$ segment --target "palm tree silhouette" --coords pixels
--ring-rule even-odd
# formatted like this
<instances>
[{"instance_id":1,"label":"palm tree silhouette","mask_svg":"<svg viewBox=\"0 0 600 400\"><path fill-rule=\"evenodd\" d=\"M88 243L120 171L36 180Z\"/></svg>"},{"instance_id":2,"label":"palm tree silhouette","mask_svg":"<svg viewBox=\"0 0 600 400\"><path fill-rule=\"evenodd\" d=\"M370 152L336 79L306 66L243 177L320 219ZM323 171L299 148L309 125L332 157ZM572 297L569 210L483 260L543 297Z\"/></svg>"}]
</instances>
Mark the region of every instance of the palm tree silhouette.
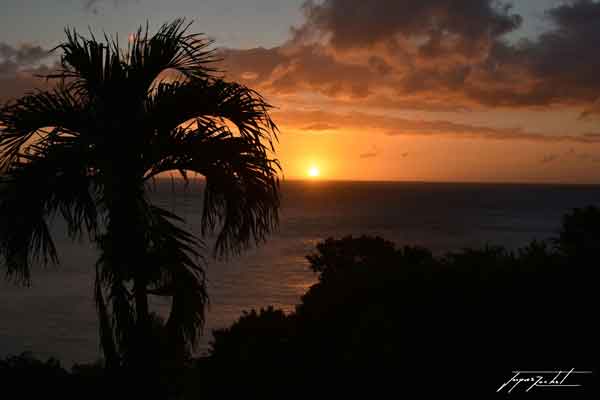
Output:
<instances>
[{"instance_id":1,"label":"palm tree silhouette","mask_svg":"<svg viewBox=\"0 0 600 400\"><path fill-rule=\"evenodd\" d=\"M0 251L10 278L29 283L31 263L58 263L58 258L47 220L58 213L66 220L71 240L86 235L99 247L100 257L96 264L95 295L99 320L101 342L108 367L147 363L153 327L147 296L170 296L172 309L164 327L173 348L189 350L196 342L202 324L207 297L204 276L203 240L184 229L181 218L152 204L147 197L148 182L166 171L178 171L187 182L189 172L205 176L202 222L202 235L217 234L213 254L224 256L263 240L277 223L279 203L278 161L273 156L278 129L269 116L270 107L257 92L239 84L223 80L211 66L217 60L210 40L199 34L188 33L190 24L181 19L162 26L155 35L149 35L147 26L131 36L126 51L119 47L118 39L85 37L68 28L66 41L55 49L63 51L58 72L47 77L57 83L53 90L33 92L4 106L0 111Z\"/></svg>"}]
</instances>

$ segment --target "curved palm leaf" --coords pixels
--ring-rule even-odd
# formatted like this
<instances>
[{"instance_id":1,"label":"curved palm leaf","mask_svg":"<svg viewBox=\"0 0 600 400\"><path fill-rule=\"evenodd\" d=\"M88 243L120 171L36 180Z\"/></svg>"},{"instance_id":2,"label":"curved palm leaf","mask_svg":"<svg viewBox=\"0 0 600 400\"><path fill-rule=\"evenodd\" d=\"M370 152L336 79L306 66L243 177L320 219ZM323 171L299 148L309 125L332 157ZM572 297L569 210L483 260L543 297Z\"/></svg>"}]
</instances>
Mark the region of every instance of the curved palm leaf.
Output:
<instances>
[{"instance_id":1,"label":"curved palm leaf","mask_svg":"<svg viewBox=\"0 0 600 400\"><path fill-rule=\"evenodd\" d=\"M69 235L73 238L80 236L85 229L91 238L97 230L97 212L94 197L93 182L87 172L87 161L78 147L77 141L58 137L51 139L49 134L42 142L38 142L27 147L28 153L17 154L17 160L9 164L9 168L2 180L2 188L0 192L0 251L4 256L10 274L14 273L25 281L29 280L29 269L32 262L58 263L58 256L46 221L56 213L60 213L67 223Z\"/></svg>"},{"instance_id":2,"label":"curved palm leaf","mask_svg":"<svg viewBox=\"0 0 600 400\"><path fill-rule=\"evenodd\" d=\"M277 128L268 113L271 107L258 93L242 85L218 79L214 80L192 80L185 82L160 82L157 86L156 91L148 98L146 107L149 118L149 125L155 127L158 131L171 130L193 119L200 119L200 122L206 123L216 119L223 123L227 120L234 124L238 129L240 136L250 138L261 144L265 140L273 150L273 141L277 139Z\"/></svg>"},{"instance_id":3,"label":"curved palm leaf","mask_svg":"<svg viewBox=\"0 0 600 400\"><path fill-rule=\"evenodd\" d=\"M40 144L46 142L56 141L61 136L68 135L68 136L81 134L87 125L85 109L82 103L69 91L60 86L54 90L47 92L38 92L21 98L0 110L0 125L1 129L0 140L0 171L5 171L10 168L10 163L14 162L32 140L37 137L36 143Z\"/></svg>"},{"instance_id":4,"label":"curved palm leaf","mask_svg":"<svg viewBox=\"0 0 600 400\"><path fill-rule=\"evenodd\" d=\"M207 78L216 70L208 65L217 61L214 50L210 49L212 41L207 39L201 34L191 34L187 33L191 23L186 23L185 19L177 19L171 23L162 25L156 34L149 38L148 27L144 30L140 27L132 39L127 52L121 52L118 40L106 37L103 43L92 37L88 39L78 34L75 30L66 29L67 41L56 48L63 52L61 60L62 69L59 73L51 76L69 82L73 91L79 95L106 97L112 96L117 92L130 95L139 99L144 98L155 80L165 71L173 70L188 78Z\"/></svg>"},{"instance_id":5,"label":"curved palm leaf","mask_svg":"<svg viewBox=\"0 0 600 400\"><path fill-rule=\"evenodd\" d=\"M156 271L160 273L152 279L152 283L155 287L149 291L153 294L172 297L172 309L167 324L167 330L174 339L174 343L184 343L191 348L195 346L199 332L205 321L204 310L209 298L206 291L204 266L205 261L201 254L204 247L202 241L177 225L181 225L184 221L175 215L158 207L152 207L151 239L152 247L149 251L149 259L162 267Z\"/></svg>"},{"instance_id":6,"label":"curved palm leaf","mask_svg":"<svg viewBox=\"0 0 600 400\"><path fill-rule=\"evenodd\" d=\"M216 243L215 252L223 256L229 251L237 252L247 246L253 239L255 243L261 242L276 225L278 220L279 194L279 184L277 176L278 161L267 157L265 148L258 145L250 138L234 136L226 126L207 122L199 121L194 129L177 128L168 135L160 135L155 139L153 155L157 158L149 160L150 169L147 178L169 170L190 171L203 175L206 181L202 227L203 233L213 232L216 228L220 228Z\"/></svg>"}]
</instances>

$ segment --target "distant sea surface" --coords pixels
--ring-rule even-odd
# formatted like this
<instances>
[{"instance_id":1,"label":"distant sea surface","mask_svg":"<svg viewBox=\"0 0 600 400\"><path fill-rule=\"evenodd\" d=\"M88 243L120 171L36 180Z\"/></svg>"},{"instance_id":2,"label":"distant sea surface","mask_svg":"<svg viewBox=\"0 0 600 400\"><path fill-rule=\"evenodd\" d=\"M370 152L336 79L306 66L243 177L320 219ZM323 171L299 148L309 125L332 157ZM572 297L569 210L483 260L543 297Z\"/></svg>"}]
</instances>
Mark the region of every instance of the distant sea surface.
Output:
<instances>
[{"instance_id":1,"label":"distant sea surface","mask_svg":"<svg viewBox=\"0 0 600 400\"><path fill-rule=\"evenodd\" d=\"M563 215L573 208L600 203L600 186L424 183L404 183L291 181L282 183L282 205L279 229L261 246L225 261L212 261L208 268L209 292L211 301L200 352L207 351L212 329L228 326L240 316L242 311L271 305L289 312L316 278L309 270L305 256L314 251L316 243L328 237L340 238L347 235L379 235L400 245L423 245L440 254L453 250L490 244L518 248L535 239L542 240L556 236ZM66 239L63 222L56 220L53 227L61 258L61 266L46 269L34 268L32 287L25 288L0 280L0 357L29 350L39 357L57 356L68 368L75 362L92 362L100 357L96 316L92 295L93 267L98 252L88 242L72 243ZM180 183L164 180L158 182L150 197L157 204L184 217L192 231L199 232L202 198L202 184L192 185L185 190ZM155 309L165 317L168 313L168 303L154 303Z\"/></svg>"}]
</instances>

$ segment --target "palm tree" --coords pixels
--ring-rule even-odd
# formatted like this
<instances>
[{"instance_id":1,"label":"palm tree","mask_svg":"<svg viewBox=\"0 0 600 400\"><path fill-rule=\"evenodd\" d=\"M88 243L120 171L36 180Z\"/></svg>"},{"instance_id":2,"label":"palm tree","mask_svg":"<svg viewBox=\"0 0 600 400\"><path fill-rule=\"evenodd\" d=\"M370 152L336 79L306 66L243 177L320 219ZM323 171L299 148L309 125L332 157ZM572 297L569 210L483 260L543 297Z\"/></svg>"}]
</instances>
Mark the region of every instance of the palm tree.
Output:
<instances>
[{"instance_id":1,"label":"palm tree","mask_svg":"<svg viewBox=\"0 0 600 400\"><path fill-rule=\"evenodd\" d=\"M48 222L57 213L67 222L69 238L76 239L86 234L99 248L100 256L96 264L95 297L99 319L101 343L108 366L146 363L153 321L148 302L149 295L170 296L172 309L164 327L172 346L189 350L196 342L203 321L207 296L204 278L203 237L215 233L214 256L225 256L262 241L277 223L279 203L278 161L273 158L277 129L269 115L270 107L257 92L244 86L223 80L212 66L217 61L211 42L202 35L188 33L190 24L181 19L163 26L150 37L147 25L130 38L127 50L120 49L118 39L85 37L67 28L66 41L55 49L62 51L59 72L47 77L55 82L53 90L33 92L4 106L0 111L0 252L9 276L28 284L32 263L59 263ZM147 184L167 171L178 171L187 182L189 172L205 176L201 238L187 231L179 217L149 202Z\"/></svg>"}]
</instances>

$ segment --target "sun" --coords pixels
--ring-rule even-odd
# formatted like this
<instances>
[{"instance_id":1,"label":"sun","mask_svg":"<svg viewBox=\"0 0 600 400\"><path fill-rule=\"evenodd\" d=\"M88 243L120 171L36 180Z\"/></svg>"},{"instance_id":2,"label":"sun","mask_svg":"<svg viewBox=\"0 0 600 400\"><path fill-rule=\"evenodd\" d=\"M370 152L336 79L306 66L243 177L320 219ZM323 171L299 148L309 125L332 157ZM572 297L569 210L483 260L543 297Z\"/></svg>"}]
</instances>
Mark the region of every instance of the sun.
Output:
<instances>
[{"instance_id":1,"label":"sun","mask_svg":"<svg viewBox=\"0 0 600 400\"><path fill-rule=\"evenodd\" d=\"M316 166L311 166L308 170L308 176L312 178L316 178L320 176L320 171L318 167Z\"/></svg>"}]
</instances>

